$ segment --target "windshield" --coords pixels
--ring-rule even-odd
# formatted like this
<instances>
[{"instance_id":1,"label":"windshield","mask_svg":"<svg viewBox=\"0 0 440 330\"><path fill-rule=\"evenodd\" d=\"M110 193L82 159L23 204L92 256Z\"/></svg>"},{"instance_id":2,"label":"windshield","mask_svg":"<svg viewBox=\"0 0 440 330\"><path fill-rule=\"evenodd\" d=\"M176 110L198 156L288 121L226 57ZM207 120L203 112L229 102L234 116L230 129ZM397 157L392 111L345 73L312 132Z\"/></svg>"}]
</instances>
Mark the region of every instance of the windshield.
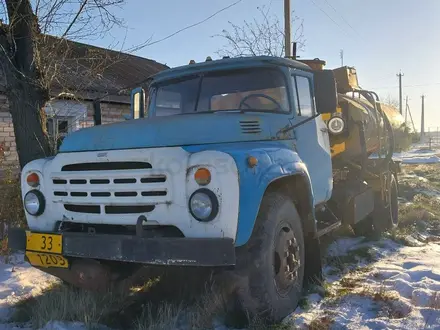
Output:
<instances>
[{"instance_id":1,"label":"windshield","mask_svg":"<svg viewBox=\"0 0 440 330\"><path fill-rule=\"evenodd\" d=\"M154 104L150 104L150 109L155 108L156 116L164 116L203 112L226 111L254 111L287 112L289 108L285 78L280 71L273 69L250 69L246 70L239 70L188 77L182 80L168 82L153 88L152 93L156 93Z\"/></svg>"}]
</instances>

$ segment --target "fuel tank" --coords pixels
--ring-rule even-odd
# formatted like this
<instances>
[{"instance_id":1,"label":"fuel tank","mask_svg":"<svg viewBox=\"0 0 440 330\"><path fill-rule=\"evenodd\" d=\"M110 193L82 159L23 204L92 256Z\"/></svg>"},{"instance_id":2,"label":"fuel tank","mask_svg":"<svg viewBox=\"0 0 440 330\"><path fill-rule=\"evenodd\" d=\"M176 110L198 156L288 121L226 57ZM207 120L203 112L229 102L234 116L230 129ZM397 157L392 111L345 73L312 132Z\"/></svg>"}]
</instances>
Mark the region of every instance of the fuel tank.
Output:
<instances>
[{"instance_id":1,"label":"fuel tank","mask_svg":"<svg viewBox=\"0 0 440 330\"><path fill-rule=\"evenodd\" d=\"M394 135L400 134L400 131L405 130L404 119L396 108L390 105L378 102L374 105L365 98L350 96L346 94L338 94L338 107L337 111L345 121L347 127L342 134L336 135L330 134L330 142L332 150L332 156L335 161L339 159L358 162L365 154L369 155L380 152L383 154L388 150L390 143L394 143L390 137L386 123L381 114L383 114L390 123Z\"/></svg>"},{"instance_id":2,"label":"fuel tank","mask_svg":"<svg viewBox=\"0 0 440 330\"><path fill-rule=\"evenodd\" d=\"M345 128L341 131L336 133L329 130L332 159L334 164L339 160L360 163L366 157L374 153L385 156L390 151L401 149L399 145L404 138L410 136L404 119L396 108L391 105L379 102L376 94L363 89L359 85L357 73L355 67L344 66L331 70L333 77L333 81L317 80L319 72L324 70L325 62L317 58L312 60L301 60L315 72L315 92L319 97L319 101L333 100L337 97L337 107L335 112L332 108L331 112L321 111L322 118L327 124L333 116L342 117L345 123ZM336 84L337 95L332 93ZM325 93L326 89L331 92ZM326 102L318 102L322 104Z\"/></svg>"}]
</instances>

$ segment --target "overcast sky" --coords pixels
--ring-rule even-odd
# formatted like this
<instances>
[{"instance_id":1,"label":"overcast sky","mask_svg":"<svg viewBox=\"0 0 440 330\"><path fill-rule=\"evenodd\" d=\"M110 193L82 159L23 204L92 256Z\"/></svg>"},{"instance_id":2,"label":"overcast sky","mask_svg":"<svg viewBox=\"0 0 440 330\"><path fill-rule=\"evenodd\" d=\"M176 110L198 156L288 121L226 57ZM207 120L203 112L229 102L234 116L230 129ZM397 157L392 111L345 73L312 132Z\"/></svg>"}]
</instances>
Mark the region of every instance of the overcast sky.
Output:
<instances>
[{"instance_id":1,"label":"overcast sky","mask_svg":"<svg viewBox=\"0 0 440 330\"><path fill-rule=\"evenodd\" d=\"M304 32L307 40L305 51L299 54L303 58L314 58L318 57L327 61L327 68L333 68L340 65L339 49L344 49L345 64L356 67L361 87L377 91L382 98L392 97L398 99L398 81L396 75L401 69L403 73L404 96L409 95L410 105L417 128L420 122L421 94L426 94L426 126L435 129L440 125L440 109L437 105L440 97L440 15L440 0L291 0L292 9L304 20ZM124 42L124 49L152 37L153 41L166 36L184 27L202 20L236 0L163 0L159 1L145 0L129 0L127 4L118 12L118 16L124 19L128 29L113 30L112 35L100 40L88 40L91 44L106 47L117 42ZM200 62L210 55L214 58L217 50L224 44L224 40L214 36L230 26L228 21L238 24L260 16L257 7L270 6L270 13L279 17L282 23L283 13L283 0L244 0L202 24L187 30L171 38L140 50L136 54L173 66L187 64L191 58Z\"/></svg>"}]
</instances>

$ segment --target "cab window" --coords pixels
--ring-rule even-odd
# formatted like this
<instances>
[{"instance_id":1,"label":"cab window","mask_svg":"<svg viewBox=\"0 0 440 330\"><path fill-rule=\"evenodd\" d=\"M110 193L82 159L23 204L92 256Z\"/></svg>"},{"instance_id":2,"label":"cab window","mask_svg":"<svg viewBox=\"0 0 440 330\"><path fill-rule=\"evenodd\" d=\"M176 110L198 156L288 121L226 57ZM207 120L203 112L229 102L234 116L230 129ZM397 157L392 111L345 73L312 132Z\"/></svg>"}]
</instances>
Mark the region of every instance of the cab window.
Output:
<instances>
[{"instance_id":1,"label":"cab window","mask_svg":"<svg viewBox=\"0 0 440 330\"><path fill-rule=\"evenodd\" d=\"M310 79L306 77L302 76L294 76L293 78L296 91L297 100L298 114L303 117L310 117L314 116L314 108L310 85Z\"/></svg>"},{"instance_id":2,"label":"cab window","mask_svg":"<svg viewBox=\"0 0 440 330\"><path fill-rule=\"evenodd\" d=\"M278 112L289 113L289 105L285 77L281 71L270 68L254 68L228 71L212 72L197 76L184 77L160 83L151 88L156 98L151 105L155 110L156 116L163 116L223 111Z\"/></svg>"}]
</instances>

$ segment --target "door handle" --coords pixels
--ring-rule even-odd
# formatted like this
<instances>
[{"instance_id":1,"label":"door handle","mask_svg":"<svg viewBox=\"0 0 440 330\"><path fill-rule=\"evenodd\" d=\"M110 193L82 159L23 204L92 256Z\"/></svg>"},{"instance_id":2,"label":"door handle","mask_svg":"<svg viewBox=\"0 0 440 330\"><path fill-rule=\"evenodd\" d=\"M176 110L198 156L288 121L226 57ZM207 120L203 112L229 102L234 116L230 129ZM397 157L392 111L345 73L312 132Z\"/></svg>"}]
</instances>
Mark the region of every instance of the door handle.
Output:
<instances>
[{"instance_id":1,"label":"door handle","mask_svg":"<svg viewBox=\"0 0 440 330\"><path fill-rule=\"evenodd\" d=\"M328 132L328 128L324 127L323 127L319 129L322 131L320 132L327 133Z\"/></svg>"}]
</instances>

